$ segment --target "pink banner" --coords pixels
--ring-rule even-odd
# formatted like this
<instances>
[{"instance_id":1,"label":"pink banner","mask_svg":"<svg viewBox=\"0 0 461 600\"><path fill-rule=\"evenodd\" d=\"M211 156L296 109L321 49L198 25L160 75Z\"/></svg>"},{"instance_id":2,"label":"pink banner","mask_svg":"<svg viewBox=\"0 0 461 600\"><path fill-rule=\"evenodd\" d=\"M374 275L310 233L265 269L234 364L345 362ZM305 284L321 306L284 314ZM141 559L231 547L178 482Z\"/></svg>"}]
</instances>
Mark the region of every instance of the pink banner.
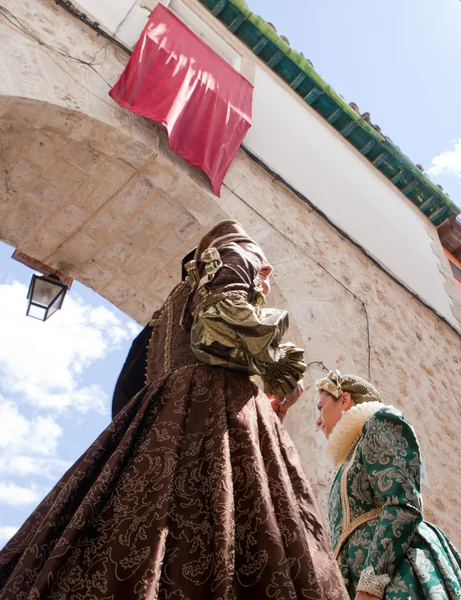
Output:
<instances>
[{"instance_id":1,"label":"pink banner","mask_svg":"<svg viewBox=\"0 0 461 600\"><path fill-rule=\"evenodd\" d=\"M227 171L251 124L251 114L253 86L167 9L162 5L158 5L152 14L121 77L109 94L120 105L128 110L164 125L168 131L170 148L192 165L200 168L209 176L215 194L219 196L222 182Z\"/></svg>"}]
</instances>

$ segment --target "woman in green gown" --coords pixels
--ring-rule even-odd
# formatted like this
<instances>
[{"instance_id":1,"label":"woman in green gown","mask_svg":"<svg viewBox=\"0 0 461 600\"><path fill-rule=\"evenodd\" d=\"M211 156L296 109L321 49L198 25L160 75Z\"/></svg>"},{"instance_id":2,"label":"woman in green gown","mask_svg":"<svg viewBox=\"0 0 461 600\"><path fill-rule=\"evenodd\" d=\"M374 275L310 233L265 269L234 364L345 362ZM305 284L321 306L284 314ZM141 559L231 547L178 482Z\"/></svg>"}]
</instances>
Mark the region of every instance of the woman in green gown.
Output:
<instances>
[{"instance_id":1,"label":"woman in green gown","mask_svg":"<svg viewBox=\"0 0 461 600\"><path fill-rule=\"evenodd\" d=\"M437 526L424 521L420 485L421 462L419 445L414 431L399 410L384 403L377 389L362 378L330 371L328 376L317 382L320 415L317 424L328 440L328 451L339 469L330 492L329 513L331 541L342 575L351 598L358 600L372 600L378 598L390 600L428 599L433 600L461 600L461 555Z\"/></svg>"}]
</instances>

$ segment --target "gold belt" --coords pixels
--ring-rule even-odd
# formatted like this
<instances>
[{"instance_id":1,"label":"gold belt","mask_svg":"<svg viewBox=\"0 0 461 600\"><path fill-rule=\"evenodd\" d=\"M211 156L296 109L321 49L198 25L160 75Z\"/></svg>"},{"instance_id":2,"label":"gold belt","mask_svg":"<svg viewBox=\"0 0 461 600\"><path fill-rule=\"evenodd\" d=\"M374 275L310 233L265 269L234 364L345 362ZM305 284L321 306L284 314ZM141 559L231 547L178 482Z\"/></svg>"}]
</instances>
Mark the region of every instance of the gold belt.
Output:
<instances>
[{"instance_id":1,"label":"gold belt","mask_svg":"<svg viewBox=\"0 0 461 600\"><path fill-rule=\"evenodd\" d=\"M334 549L335 558L337 559L342 548L342 547L350 535L358 528L365 523L375 519L379 517L381 512L381 508L375 508L370 511L361 515L353 520L346 528L340 537Z\"/></svg>"}]
</instances>

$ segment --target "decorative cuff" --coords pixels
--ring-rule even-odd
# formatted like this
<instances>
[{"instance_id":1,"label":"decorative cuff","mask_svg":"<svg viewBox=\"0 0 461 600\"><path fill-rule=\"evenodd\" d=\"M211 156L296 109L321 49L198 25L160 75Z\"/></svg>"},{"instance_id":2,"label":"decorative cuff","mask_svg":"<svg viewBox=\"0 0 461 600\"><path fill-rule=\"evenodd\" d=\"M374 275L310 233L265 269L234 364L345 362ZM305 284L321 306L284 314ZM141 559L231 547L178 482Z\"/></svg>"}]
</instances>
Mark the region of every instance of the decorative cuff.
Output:
<instances>
[{"instance_id":1,"label":"decorative cuff","mask_svg":"<svg viewBox=\"0 0 461 600\"><path fill-rule=\"evenodd\" d=\"M296 387L299 381L303 376L307 366L303 363L304 350L296 347L292 344L287 343L279 346L280 357L278 361L265 363L261 374L264 384L264 391L268 394L276 395L280 397L284 397L293 391Z\"/></svg>"},{"instance_id":2,"label":"decorative cuff","mask_svg":"<svg viewBox=\"0 0 461 600\"><path fill-rule=\"evenodd\" d=\"M357 592L365 592L375 596L381 600L384 598L385 590L391 580L387 574L379 575L376 574L372 566L369 566L362 571L357 588Z\"/></svg>"}]
</instances>

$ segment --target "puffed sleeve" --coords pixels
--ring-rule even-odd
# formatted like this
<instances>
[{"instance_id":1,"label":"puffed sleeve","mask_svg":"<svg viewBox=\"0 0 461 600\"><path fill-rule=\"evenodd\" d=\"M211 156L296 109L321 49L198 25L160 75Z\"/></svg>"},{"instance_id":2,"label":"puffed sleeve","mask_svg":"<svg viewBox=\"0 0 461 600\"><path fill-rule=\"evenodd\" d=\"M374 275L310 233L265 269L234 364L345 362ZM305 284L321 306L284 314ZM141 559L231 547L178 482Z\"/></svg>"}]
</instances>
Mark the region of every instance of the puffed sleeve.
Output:
<instances>
[{"instance_id":1,"label":"puffed sleeve","mask_svg":"<svg viewBox=\"0 0 461 600\"><path fill-rule=\"evenodd\" d=\"M261 376L266 393L284 396L294 390L298 382L302 377L306 367L303 361L303 351L291 344L281 344L282 337L288 326L288 313L282 310L251 306L242 294L235 293L217 301L199 312L194 322L191 333L191 345L194 353L200 361L217 366L223 366L247 371L252 374Z\"/></svg>"},{"instance_id":2,"label":"puffed sleeve","mask_svg":"<svg viewBox=\"0 0 461 600\"><path fill-rule=\"evenodd\" d=\"M195 307L192 311L191 344L192 350L199 360L211 365L243 370L251 374L258 375L263 379L265 392L283 397L295 389L306 368L303 359L303 351L292 344L282 342L283 335L288 327L288 315L285 310L268 308L255 302L253 281L258 269L251 256L234 244L218 252L214 248L201 257L205 259L209 256L207 266L208 282L204 285L207 275L197 283Z\"/></svg>"},{"instance_id":3,"label":"puffed sleeve","mask_svg":"<svg viewBox=\"0 0 461 600\"><path fill-rule=\"evenodd\" d=\"M362 443L362 457L368 477L381 510L357 589L382 598L396 568L403 559L422 520L422 506L420 490L420 456L419 447L414 431L398 411L389 410L376 413L365 425Z\"/></svg>"}]
</instances>

